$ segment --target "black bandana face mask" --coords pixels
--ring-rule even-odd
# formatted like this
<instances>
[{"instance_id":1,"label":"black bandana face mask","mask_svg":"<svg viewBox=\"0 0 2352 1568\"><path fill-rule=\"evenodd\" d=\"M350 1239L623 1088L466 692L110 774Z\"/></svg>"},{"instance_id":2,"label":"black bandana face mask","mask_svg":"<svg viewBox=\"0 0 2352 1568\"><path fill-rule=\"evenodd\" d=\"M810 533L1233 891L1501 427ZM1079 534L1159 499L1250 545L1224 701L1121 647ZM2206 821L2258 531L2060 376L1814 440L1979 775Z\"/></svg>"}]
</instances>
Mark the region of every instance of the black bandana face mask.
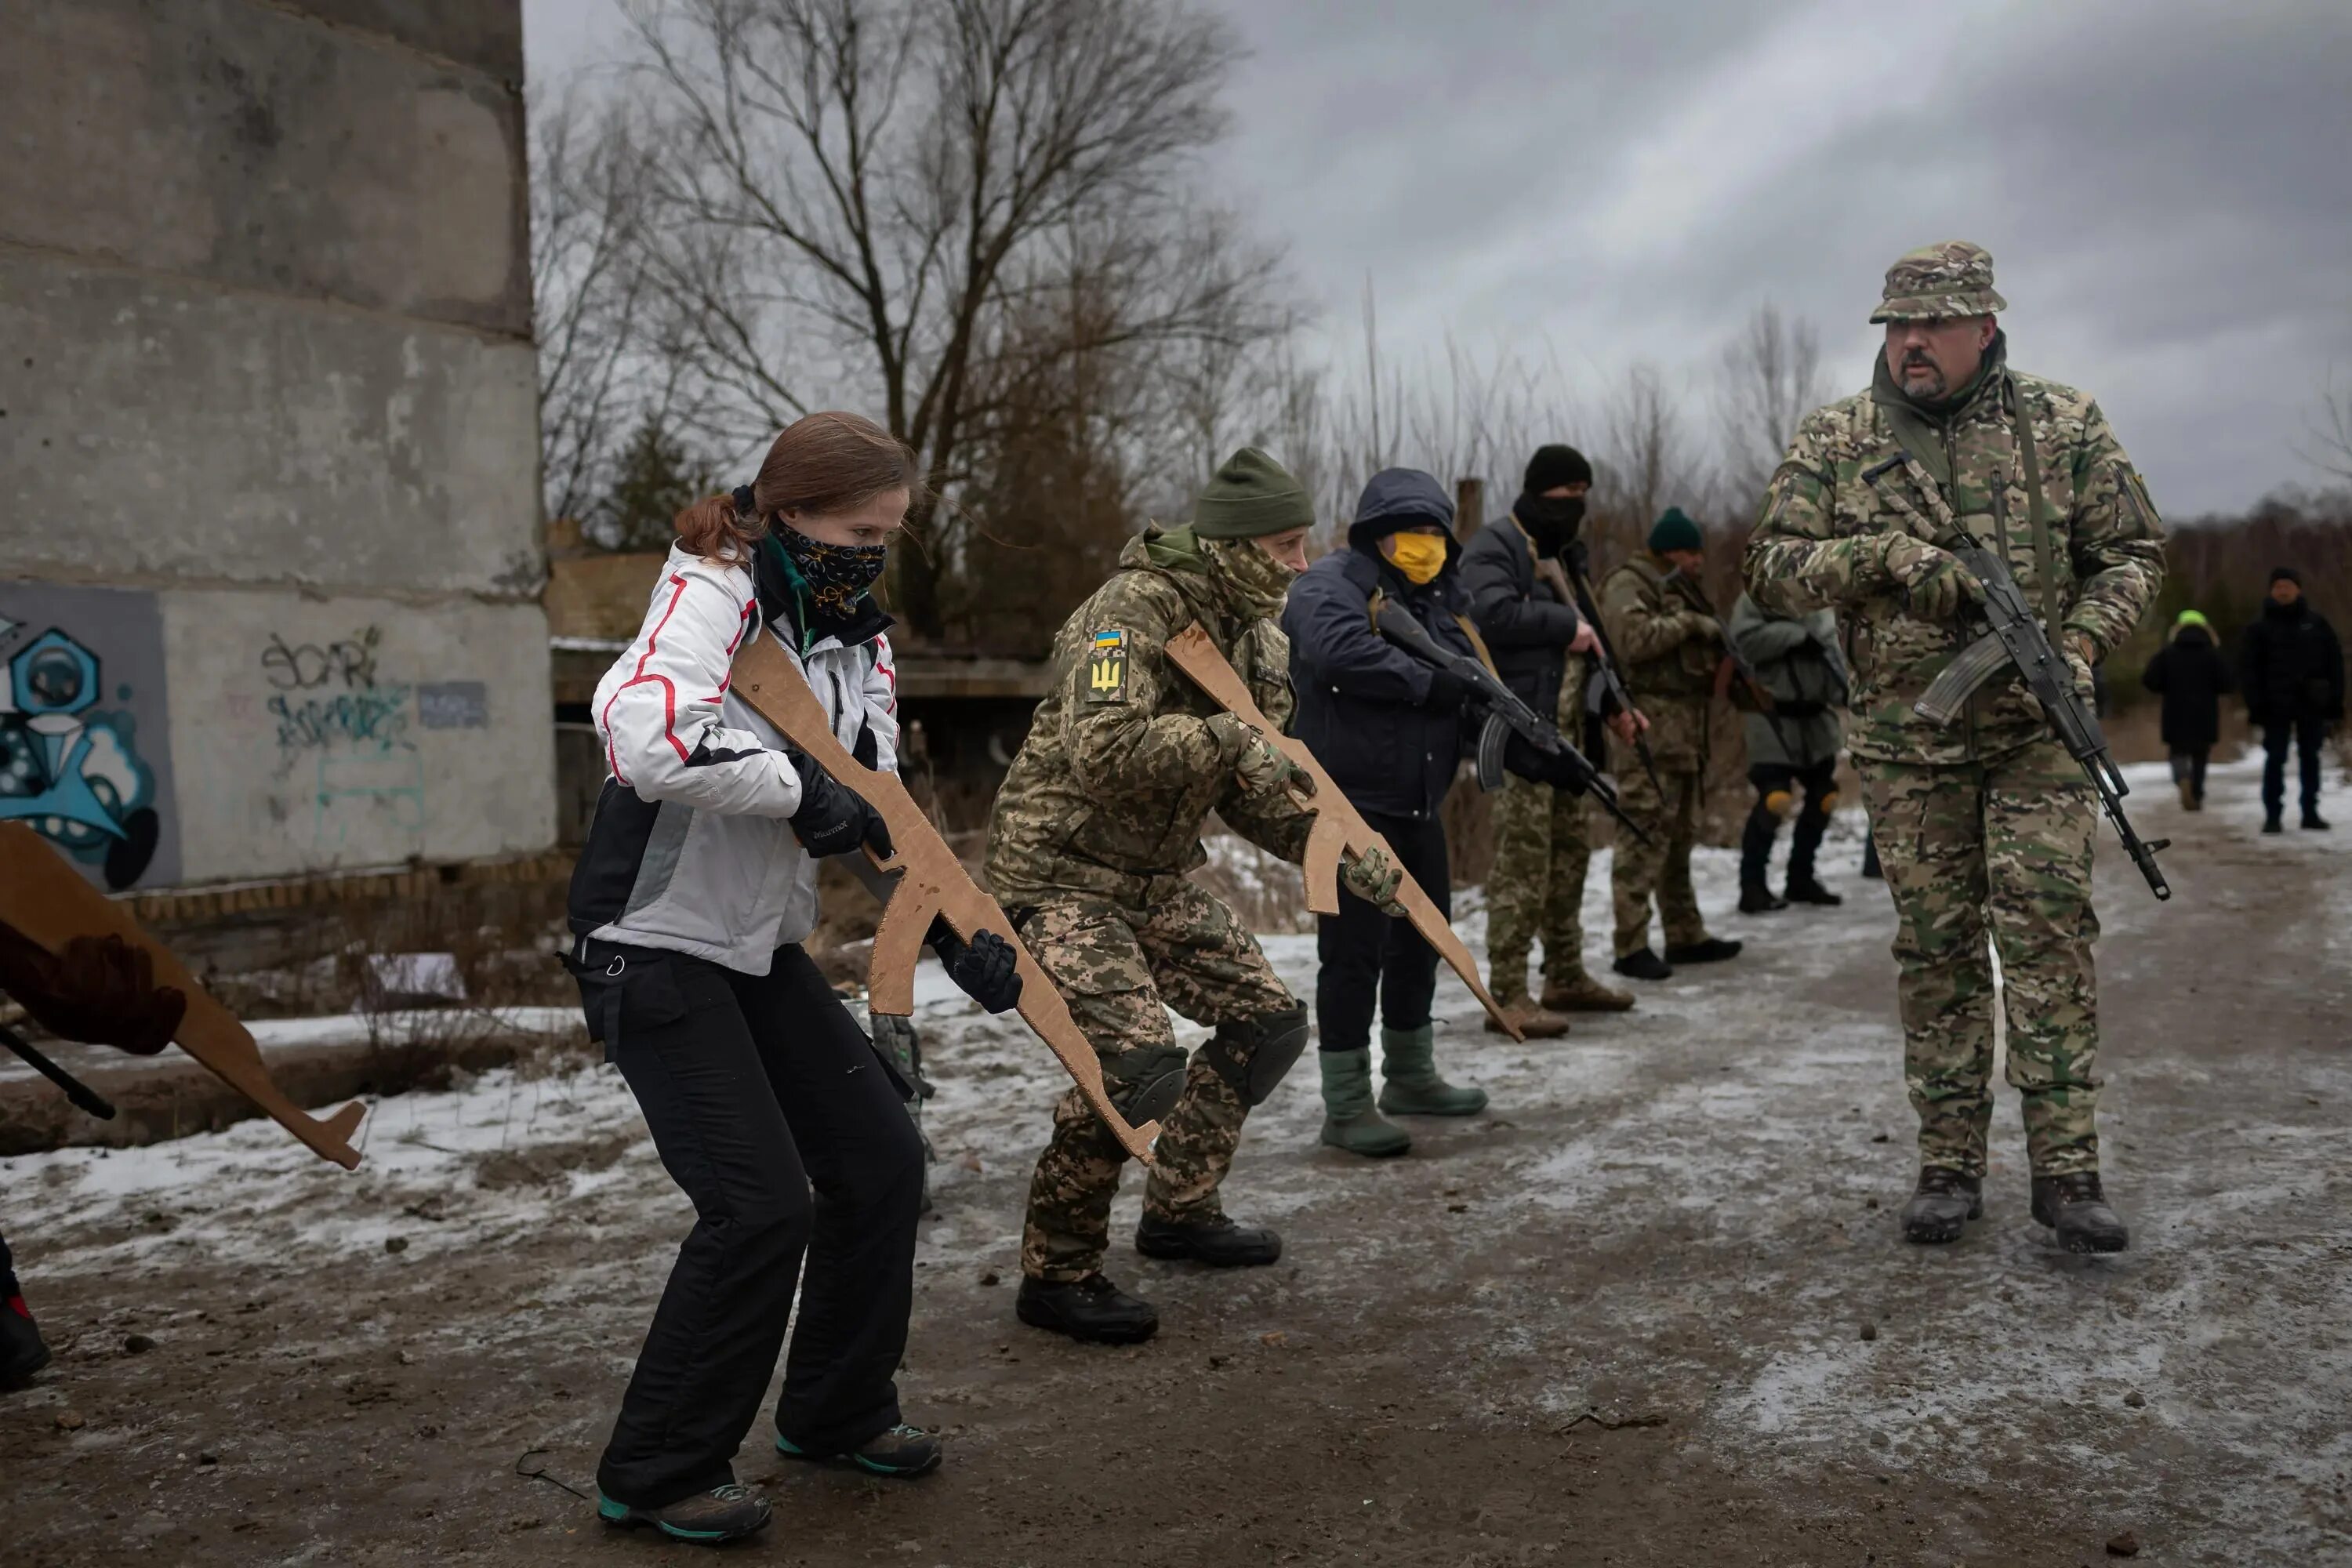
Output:
<instances>
[{"instance_id":1,"label":"black bandana face mask","mask_svg":"<svg viewBox=\"0 0 2352 1568\"><path fill-rule=\"evenodd\" d=\"M1578 497L1550 497L1523 494L1513 510L1546 552L1554 552L1574 539L1586 510L1586 500Z\"/></svg>"},{"instance_id":2,"label":"black bandana face mask","mask_svg":"<svg viewBox=\"0 0 2352 1568\"><path fill-rule=\"evenodd\" d=\"M815 614L838 623L853 619L857 603L882 573L887 561L887 545L835 545L814 540L779 518L769 537Z\"/></svg>"}]
</instances>

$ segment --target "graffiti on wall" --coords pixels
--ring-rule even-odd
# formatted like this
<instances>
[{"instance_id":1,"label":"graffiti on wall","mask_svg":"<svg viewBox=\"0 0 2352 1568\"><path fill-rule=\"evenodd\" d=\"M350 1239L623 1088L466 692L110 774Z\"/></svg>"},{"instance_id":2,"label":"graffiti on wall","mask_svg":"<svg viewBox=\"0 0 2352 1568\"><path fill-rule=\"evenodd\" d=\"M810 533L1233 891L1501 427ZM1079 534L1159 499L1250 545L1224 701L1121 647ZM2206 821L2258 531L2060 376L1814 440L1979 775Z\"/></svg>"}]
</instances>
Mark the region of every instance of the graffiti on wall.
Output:
<instances>
[{"instance_id":1,"label":"graffiti on wall","mask_svg":"<svg viewBox=\"0 0 2352 1568\"><path fill-rule=\"evenodd\" d=\"M303 773L310 786L312 849L331 863L341 861L354 846L381 854L388 829L417 849L427 820L424 762L410 734L413 684L383 678L378 668L383 630L373 624L330 641L292 641L274 632L257 657L268 693L264 705L274 728L280 777Z\"/></svg>"},{"instance_id":2,"label":"graffiti on wall","mask_svg":"<svg viewBox=\"0 0 2352 1568\"><path fill-rule=\"evenodd\" d=\"M160 617L152 594L0 582L0 820L23 821L63 849L92 879L115 890L176 880L180 862L171 777Z\"/></svg>"}]
</instances>

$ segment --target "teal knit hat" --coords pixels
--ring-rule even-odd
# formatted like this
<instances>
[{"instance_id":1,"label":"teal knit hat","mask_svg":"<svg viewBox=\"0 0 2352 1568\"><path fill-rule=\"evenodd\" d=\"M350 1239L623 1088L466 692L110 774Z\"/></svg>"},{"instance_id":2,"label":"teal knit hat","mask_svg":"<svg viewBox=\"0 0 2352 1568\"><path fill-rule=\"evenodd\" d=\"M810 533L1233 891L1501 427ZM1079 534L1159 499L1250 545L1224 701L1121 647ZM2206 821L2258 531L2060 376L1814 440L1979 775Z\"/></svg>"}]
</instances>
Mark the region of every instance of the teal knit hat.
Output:
<instances>
[{"instance_id":1,"label":"teal knit hat","mask_svg":"<svg viewBox=\"0 0 2352 1568\"><path fill-rule=\"evenodd\" d=\"M1657 520L1647 538L1647 547L1652 552L1662 554L1675 551L1699 551L1704 548L1701 529L1678 508L1670 508Z\"/></svg>"},{"instance_id":2,"label":"teal knit hat","mask_svg":"<svg viewBox=\"0 0 2352 1568\"><path fill-rule=\"evenodd\" d=\"M1287 470L1261 450L1248 447L1238 451L1211 478L1194 508L1193 526L1196 535L1209 539L1260 538L1314 524L1313 507L1303 487Z\"/></svg>"}]
</instances>

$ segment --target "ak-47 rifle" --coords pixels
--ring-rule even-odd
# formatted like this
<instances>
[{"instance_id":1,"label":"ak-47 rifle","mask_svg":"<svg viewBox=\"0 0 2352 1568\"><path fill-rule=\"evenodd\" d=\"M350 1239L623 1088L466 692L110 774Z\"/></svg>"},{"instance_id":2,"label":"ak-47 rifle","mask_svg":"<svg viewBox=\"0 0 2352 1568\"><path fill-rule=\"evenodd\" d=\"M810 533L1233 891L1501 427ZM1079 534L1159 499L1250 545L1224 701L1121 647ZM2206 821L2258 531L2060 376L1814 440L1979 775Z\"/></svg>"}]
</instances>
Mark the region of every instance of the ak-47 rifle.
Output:
<instances>
[{"instance_id":1,"label":"ak-47 rifle","mask_svg":"<svg viewBox=\"0 0 2352 1568\"><path fill-rule=\"evenodd\" d=\"M1952 513L1933 479L1909 453L1900 450L1859 476L1874 488L1889 472L1901 468L1927 500L1937 522L1931 526L1898 490L1878 489L1929 537L1955 556L1982 589L1982 610L1990 628L1950 661L1913 706L1914 711L1939 725L1950 723L1978 689L2003 668L2012 668L2022 677L2062 742L2090 780L2124 848L2159 901L2170 899L2171 891L2155 857L2169 841L2142 842L2120 805L2128 786L2116 766L2095 713L2075 688L2071 668L2052 645L2002 555L1976 541ZM1997 479L1990 491L1996 531L2005 534L2005 484Z\"/></svg>"},{"instance_id":2,"label":"ak-47 rifle","mask_svg":"<svg viewBox=\"0 0 2352 1568\"><path fill-rule=\"evenodd\" d=\"M806 679L770 636L751 637L733 662L732 689L838 783L856 794L885 819L894 849L887 859L866 850L877 869L898 877L876 931L868 965L868 1006L873 1013L902 1016L913 1013L913 975L934 917L944 920L967 942L983 930L994 931L1013 946L1023 984L1016 1011L1060 1060L1086 1100L1129 1155L1149 1165L1159 1123L1131 1126L1109 1100L1098 1056L1075 1021L1065 999L1023 943L1003 908L975 883L896 773L866 767L842 743Z\"/></svg>"},{"instance_id":3,"label":"ak-47 rifle","mask_svg":"<svg viewBox=\"0 0 2352 1568\"><path fill-rule=\"evenodd\" d=\"M1197 622L1168 640L1163 648L1170 660L1223 709L1252 726L1313 781L1313 793L1293 796L1314 817L1302 862L1308 910L1318 915L1336 915L1339 911L1338 875L1342 856L1352 859L1377 848L1401 874L1394 899L1405 910L1412 926L1445 960L1490 1015L1515 1040L1524 1040L1523 1031L1501 1009L1481 980L1474 958L1436 906L1403 868L1391 845L1362 818L1303 742L1286 734L1269 721L1250 695L1246 685Z\"/></svg>"},{"instance_id":4,"label":"ak-47 rifle","mask_svg":"<svg viewBox=\"0 0 2352 1568\"><path fill-rule=\"evenodd\" d=\"M1622 808L1613 784L1551 722L1537 713L1477 659L1443 647L1403 607L1383 602L1374 622L1382 636L1426 665L1450 672L1471 687L1475 701L1486 710L1475 753L1475 769L1481 787L1490 792L1503 787L1505 752L1515 734L1537 751L1565 763L1578 792L1591 795L1627 829L1646 842L1647 836Z\"/></svg>"},{"instance_id":5,"label":"ak-47 rifle","mask_svg":"<svg viewBox=\"0 0 2352 1568\"><path fill-rule=\"evenodd\" d=\"M1582 571L1554 557L1538 557L1535 568L1537 575L1554 588L1564 603L1571 603L1593 631L1599 649L1595 664L1606 691L1622 713L1636 712L1633 698L1620 671L1614 652ZM1647 735L1637 726L1633 732L1633 744L1640 761L1654 788L1664 793Z\"/></svg>"},{"instance_id":6,"label":"ak-47 rifle","mask_svg":"<svg viewBox=\"0 0 2352 1568\"><path fill-rule=\"evenodd\" d=\"M183 1050L240 1092L320 1156L352 1169L361 1158L349 1141L366 1111L356 1100L322 1121L296 1106L272 1080L251 1034L165 946L142 930L124 906L101 895L42 837L22 823L0 823L0 918L53 953L75 937L115 935L149 953L156 984L179 989L186 997L186 1010L173 1038Z\"/></svg>"}]
</instances>

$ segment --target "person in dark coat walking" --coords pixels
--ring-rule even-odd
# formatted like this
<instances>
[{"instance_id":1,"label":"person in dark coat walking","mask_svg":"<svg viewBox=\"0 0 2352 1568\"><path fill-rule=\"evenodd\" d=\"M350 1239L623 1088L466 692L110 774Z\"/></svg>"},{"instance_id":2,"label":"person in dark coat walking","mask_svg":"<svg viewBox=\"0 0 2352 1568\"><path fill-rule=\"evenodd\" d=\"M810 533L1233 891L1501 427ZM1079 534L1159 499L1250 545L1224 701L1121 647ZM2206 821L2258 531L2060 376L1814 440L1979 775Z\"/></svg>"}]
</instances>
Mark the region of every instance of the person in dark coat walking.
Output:
<instances>
[{"instance_id":1,"label":"person in dark coat walking","mask_svg":"<svg viewBox=\"0 0 2352 1568\"><path fill-rule=\"evenodd\" d=\"M1292 729L1442 912L1450 912L1450 873L1441 806L1478 725L1470 688L1459 676L1429 666L1385 640L1373 627L1373 599L1403 608L1441 645L1465 656L1486 657L1472 633L1457 573L1453 502L1433 476L1398 468L1374 474L1361 496L1346 547L1318 561L1292 585L1282 618L1297 704ZM1433 1004L1438 955L1412 926L1341 889L1339 913L1319 920L1316 1008L1326 1117L1322 1142L1370 1157L1403 1153L1410 1137L1379 1114L1473 1115L1487 1104L1485 1091L1448 1085L1433 1066ZM1381 1016L1384 1082L1375 1107L1370 1086L1370 1034L1377 994ZM1509 766L1550 773L1532 752L1515 750Z\"/></svg>"},{"instance_id":2,"label":"person in dark coat walking","mask_svg":"<svg viewBox=\"0 0 2352 1568\"><path fill-rule=\"evenodd\" d=\"M2269 597L2262 616L2245 633L2238 671L2251 722L2263 729L2266 756L2263 796L2266 816L2264 833L2281 832L2284 791L2284 766L2290 745L2298 753L2303 828L2326 829L2329 826L2319 815L2322 749L2327 731L2344 717L2345 668L2341 646L2334 628L2304 598L2299 572L2283 565L2271 573Z\"/></svg>"},{"instance_id":3,"label":"person in dark coat walking","mask_svg":"<svg viewBox=\"0 0 2352 1568\"><path fill-rule=\"evenodd\" d=\"M2161 735L2170 757L2172 773L2184 809L2202 810L2209 753L2219 739L2220 697L2235 689L2231 673L2212 636L2210 624L2202 614L2192 609L2180 612L2171 640L2150 659L2142 675L2145 689L2162 697Z\"/></svg>"}]
</instances>

